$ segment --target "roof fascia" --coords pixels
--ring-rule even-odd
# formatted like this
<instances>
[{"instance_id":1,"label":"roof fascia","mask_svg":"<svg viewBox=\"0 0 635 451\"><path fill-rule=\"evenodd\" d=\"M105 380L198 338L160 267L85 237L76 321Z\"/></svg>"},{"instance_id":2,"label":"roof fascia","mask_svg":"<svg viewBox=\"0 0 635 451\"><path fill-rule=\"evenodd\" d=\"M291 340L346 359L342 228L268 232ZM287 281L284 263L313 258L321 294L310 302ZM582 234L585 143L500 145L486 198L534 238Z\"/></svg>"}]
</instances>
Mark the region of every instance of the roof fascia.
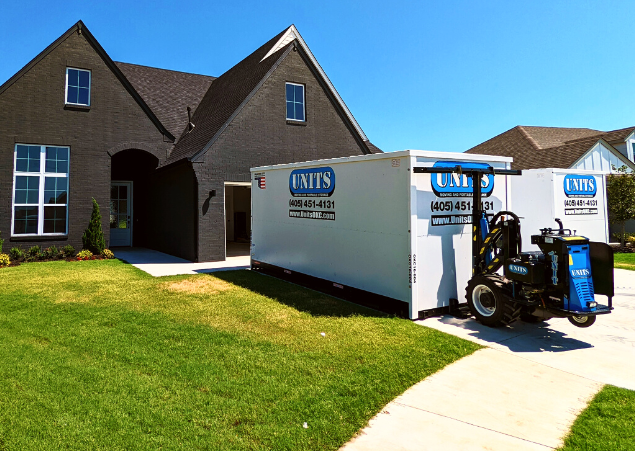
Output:
<instances>
[{"instance_id":1,"label":"roof fascia","mask_svg":"<svg viewBox=\"0 0 635 451\"><path fill-rule=\"evenodd\" d=\"M189 161L196 163L202 162L202 159L207 152L230 124L248 103L276 69L291 51L293 47L289 47L278 59L274 65L269 70L259 82L256 86L236 109L228 119L219 129L206 145L198 152L189 158Z\"/></svg>"},{"instance_id":2,"label":"roof fascia","mask_svg":"<svg viewBox=\"0 0 635 451\"><path fill-rule=\"evenodd\" d=\"M327 95L329 99L362 150L363 154L372 154L367 144L368 139L363 133L354 119L351 121L352 116L350 113L342 103L338 101L337 93L331 89L332 86L328 80L323 78L319 66L316 67L313 61L301 45L297 50Z\"/></svg>"},{"instance_id":3,"label":"roof fascia","mask_svg":"<svg viewBox=\"0 0 635 451\"><path fill-rule=\"evenodd\" d=\"M574 166L580 162L585 158L600 144L606 148L612 153L620 160L625 163L625 165L629 167L635 172L635 163L632 162L616 149L609 143L602 138L601 138L596 142L580 157L572 163L569 167L570 168Z\"/></svg>"},{"instance_id":4,"label":"roof fascia","mask_svg":"<svg viewBox=\"0 0 635 451\"><path fill-rule=\"evenodd\" d=\"M336 101L363 141L368 141L367 137L348 108L343 100L326 74L304 40L295 26L296 25L291 25L287 31L264 57L263 60L267 58L278 50L284 45L296 40L326 84Z\"/></svg>"},{"instance_id":5,"label":"roof fascia","mask_svg":"<svg viewBox=\"0 0 635 451\"><path fill-rule=\"evenodd\" d=\"M36 65L57 47L75 32L84 36L85 38L119 80L129 93L135 100L161 133L173 142L175 138L163 125L130 83L89 30L80 20L40 53L0 87L0 95L27 72Z\"/></svg>"},{"instance_id":6,"label":"roof fascia","mask_svg":"<svg viewBox=\"0 0 635 451\"><path fill-rule=\"evenodd\" d=\"M52 51L76 31L82 22L79 21L71 27L57 39L30 61L21 69L0 86L0 94L1 94L12 85L33 67L37 64Z\"/></svg>"}]
</instances>

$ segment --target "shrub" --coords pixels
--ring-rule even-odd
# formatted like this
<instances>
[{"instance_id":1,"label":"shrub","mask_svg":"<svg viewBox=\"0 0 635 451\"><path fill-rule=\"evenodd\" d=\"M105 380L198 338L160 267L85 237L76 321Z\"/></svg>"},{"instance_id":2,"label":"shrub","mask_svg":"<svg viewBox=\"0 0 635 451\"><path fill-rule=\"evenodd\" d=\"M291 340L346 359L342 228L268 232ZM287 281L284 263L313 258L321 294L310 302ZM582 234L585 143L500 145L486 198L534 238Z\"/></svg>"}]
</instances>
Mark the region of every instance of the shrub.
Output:
<instances>
[{"instance_id":1,"label":"shrub","mask_svg":"<svg viewBox=\"0 0 635 451\"><path fill-rule=\"evenodd\" d=\"M48 250L51 256L51 258L59 258L59 256L60 252L56 246L52 246L48 248Z\"/></svg>"},{"instance_id":2,"label":"shrub","mask_svg":"<svg viewBox=\"0 0 635 451\"><path fill-rule=\"evenodd\" d=\"M106 259L114 259L115 257L113 253L113 252L108 249L104 249L101 254L102 257Z\"/></svg>"},{"instance_id":3,"label":"shrub","mask_svg":"<svg viewBox=\"0 0 635 451\"><path fill-rule=\"evenodd\" d=\"M21 260L25 258L25 255L21 248L17 247L13 247L9 252L9 254L12 260Z\"/></svg>"},{"instance_id":4,"label":"shrub","mask_svg":"<svg viewBox=\"0 0 635 451\"><path fill-rule=\"evenodd\" d=\"M66 258L71 257L75 254L75 249L74 247L70 245L67 245L63 247L61 251L62 256Z\"/></svg>"},{"instance_id":5,"label":"shrub","mask_svg":"<svg viewBox=\"0 0 635 451\"><path fill-rule=\"evenodd\" d=\"M0 253L2 252L3 242L4 244L4 239L0 239Z\"/></svg>"},{"instance_id":6,"label":"shrub","mask_svg":"<svg viewBox=\"0 0 635 451\"><path fill-rule=\"evenodd\" d=\"M1 253L0 254L0 267L8 266L10 263L10 259L9 255Z\"/></svg>"},{"instance_id":7,"label":"shrub","mask_svg":"<svg viewBox=\"0 0 635 451\"><path fill-rule=\"evenodd\" d=\"M85 249L82 249L77 255L78 260L88 260L92 258L93 257L93 253L89 250Z\"/></svg>"},{"instance_id":8,"label":"shrub","mask_svg":"<svg viewBox=\"0 0 635 451\"><path fill-rule=\"evenodd\" d=\"M82 237L83 244L83 248L90 251L95 254L99 254L106 248L104 236L101 225L101 216L99 206L96 200L93 197L93 208L89 224Z\"/></svg>"},{"instance_id":9,"label":"shrub","mask_svg":"<svg viewBox=\"0 0 635 451\"><path fill-rule=\"evenodd\" d=\"M26 253L26 259L29 261L33 261L41 257L42 253L41 254L41 249L40 247L36 245L28 249Z\"/></svg>"}]
</instances>

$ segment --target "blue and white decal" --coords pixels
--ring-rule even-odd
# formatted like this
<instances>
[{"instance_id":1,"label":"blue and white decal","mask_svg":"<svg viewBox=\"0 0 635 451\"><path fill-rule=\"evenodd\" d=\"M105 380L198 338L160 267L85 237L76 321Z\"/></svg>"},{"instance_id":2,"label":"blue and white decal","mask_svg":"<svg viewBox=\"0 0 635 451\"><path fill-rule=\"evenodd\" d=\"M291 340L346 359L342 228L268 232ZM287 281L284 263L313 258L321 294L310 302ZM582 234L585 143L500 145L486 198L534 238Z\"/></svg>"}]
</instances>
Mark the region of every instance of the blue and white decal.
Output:
<instances>
[{"instance_id":1,"label":"blue and white decal","mask_svg":"<svg viewBox=\"0 0 635 451\"><path fill-rule=\"evenodd\" d=\"M588 175L578 175L570 174L565 176L564 181L564 192L567 197L582 198L590 198L595 197L597 190L597 184L594 176Z\"/></svg>"},{"instance_id":2,"label":"blue and white decal","mask_svg":"<svg viewBox=\"0 0 635 451\"><path fill-rule=\"evenodd\" d=\"M522 275L526 275L528 274L528 270L526 267L518 265L512 264L511 263L508 267L509 271L518 274Z\"/></svg>"},{"instance_id":3,"label":"blue and white decal","mask_svg":"<svg viewBox=\"0 0 635 451\"><path fill-rule=\"evenodd\" d=\"M472 178L464 174L460 175L457 173L439 173L435 174L431 174L431 181L432 189L437 197L471 197L473 192L472 184L473 186ZM477 168L480 169L489 169L490 165L482 163L470 163L450 161L438 161L432 167L452 167L461 166L464 170ZM489 197L492 193L494 186L494 175L487 175L482 177L481 186L481 193L482 197Z\"/></svg>"},{"instance_id":4,"label":"blue and white decal","mask_svg":"<svg viewBox=\"0 0 635 451\"><path fill-rule=\"evenodd\" d=\"M289 188L292 196L297 197L329 197L333 194L335 187L335 174L332 168L328 167L297 169L291 172L289 180Z\"/></svg>"}]
</instances>

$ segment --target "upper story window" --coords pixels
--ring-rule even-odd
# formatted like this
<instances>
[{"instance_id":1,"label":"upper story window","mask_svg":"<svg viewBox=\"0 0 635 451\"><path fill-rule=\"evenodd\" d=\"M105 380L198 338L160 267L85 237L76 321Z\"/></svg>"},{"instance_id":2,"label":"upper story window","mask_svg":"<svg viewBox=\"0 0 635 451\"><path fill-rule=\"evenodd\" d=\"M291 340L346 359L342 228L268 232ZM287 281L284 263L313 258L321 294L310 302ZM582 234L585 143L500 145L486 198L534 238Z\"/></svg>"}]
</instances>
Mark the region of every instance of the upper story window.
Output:
<instances>
[{"instance_id":1,"label":"upper story window","mask_svg":"<svg viewBox=\"0 0 635 451\"><path fill-rule=\"evenodd\" d=\"M87 70L68 68L66 70L66 103L68 104L90 106L90 96L91 72Z\"/></svg>"},{"instance_id":2,"label":"upper story window","mask_svg":"<svg viewBox=\"0 0 635 451\"><path fill-rule=\"evenodd\" d=\"M68 231L67 223L68 213L69 147L63 147L17 144L15 148L14 162L13 207L12 235L66 235Z\"/></svg>"},{"instance_id":3,"label":"upper story window","mask_svg":"<svg viewBox=\"0 0 635 451\"><path fill-rule=\"evenodd\" d=\"M305 89L304 85L292 83L286 83L286 116L287 120L301 121L305 121Z\"/></svg>"}]
</instances>

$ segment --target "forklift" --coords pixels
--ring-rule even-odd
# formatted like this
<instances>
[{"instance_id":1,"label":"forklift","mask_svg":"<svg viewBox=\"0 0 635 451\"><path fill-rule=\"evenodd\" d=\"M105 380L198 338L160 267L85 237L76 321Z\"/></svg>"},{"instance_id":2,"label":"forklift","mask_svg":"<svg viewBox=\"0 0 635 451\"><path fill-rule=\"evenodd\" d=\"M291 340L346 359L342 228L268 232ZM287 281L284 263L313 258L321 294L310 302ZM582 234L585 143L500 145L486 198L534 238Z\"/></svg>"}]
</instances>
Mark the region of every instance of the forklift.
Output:
<instances>
[{"instance_id":1,"label":"forklift","mask_svg":"<svg viewBox=\"0 0 635 451\"><path fill-rule=\"evenodd\" d=\"M486 164L472 163L458 163L453 167L413 167L414 173L456 173L460 176L465 175L472 180L472 277L466 286L466 300L472 315L482 324L493 327L506 326L519 319L529 322L544 321L555 317L566 318L574 325L582 328L591 326L598 315L611 313L614 293L614 265L612 248L605 243L593 242L565 227L560 219L555 219L559 227L540 229L540 234L531 236L531 243L539 247L540 251L522 252L521 219L511 211L503 211L490 215L482 208L481 197L482 177L488 175L521 175L521 170L495 169ZM601 305L595 299L595 294L608 296L608 305Z\"/></svg>"}]
</instances>

